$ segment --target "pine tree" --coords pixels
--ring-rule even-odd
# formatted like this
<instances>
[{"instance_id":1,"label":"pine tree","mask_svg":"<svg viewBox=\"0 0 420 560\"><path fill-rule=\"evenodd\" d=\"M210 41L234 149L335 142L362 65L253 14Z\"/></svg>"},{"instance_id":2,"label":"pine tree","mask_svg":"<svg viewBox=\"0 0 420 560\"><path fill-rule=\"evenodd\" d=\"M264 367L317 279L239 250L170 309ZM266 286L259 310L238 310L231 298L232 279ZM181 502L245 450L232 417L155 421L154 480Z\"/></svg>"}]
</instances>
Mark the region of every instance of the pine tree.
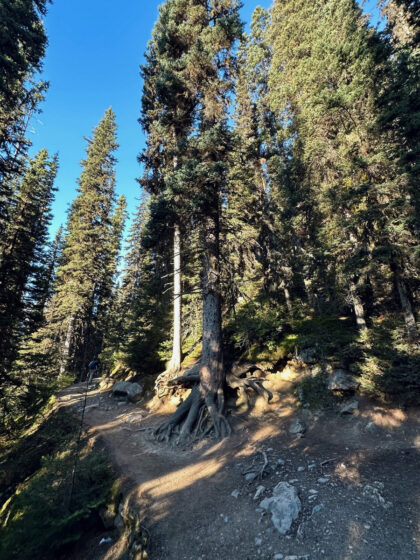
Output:
<instances>
[{"instance_id":1,"label":"pine tree","mask_svg":"<svg viewBox=\"0 0 420 560\"><path fill-rule=\"evenodd\" d=\"M2 238L9 218L8 207L13 203L14 195L13 180L17 173L21 176L26 160L27 150L30 144L26 136L28 124L43 97L48 86L46 82L33 82L33 75L41 70L47 40L42 20L46 12L47 0L23 0L18 2L10 0L3 0L0 5L0 169L0 238Z\"/></svg>"},{"instance_id":2,"label":"pine tree","mask_svg":"<svg viewBox=\"0 0 420 560\"><path fill-rule=\"evenodd\" d=\"M82 171L79 181L78 195L71 206L64 243L62 262L58 268L54 300L52 304L54 308L53 322L61 345L60 356L60 374L70 370L83 379L87 364L93 355L97 355L101 350L96 325L99 311L106 307L110 292L111 279L115 273L116 262L115 253L118 246L117 239L122 230L123 204L113 222L115 199L115 158L113 154L117 148L115 116L112 109L108 109L103 118L94 130L93 139L88 141L87 154L82 163Z\"/></svg>"},{"instance_id":3,"label":"pine tree","mask_svg":"<svg viewBox=\"0 0 420 560\"><path fill-rule=\"evenodd\" d=\"M183 18L194 39L188 54L192 74L190 84L196 104L194 132L188 139L186 150L188 161L179 168L176 178L180 206L189 207L193 220L199 223L202 249L203 336L199 378L201 383L194 388L190 396L171 419L157 430L160 437L169 437L176 425L183 421L180 437L187 437L196 424L200 413L201 402L204 402L217 436L228 434L229 427L224 414L224 394L225 372L223 364L221 309L220 258L219 236L220 230L220 209L223 193L226 189L229 151L231 147L231 135L227 125L230 96L233 86L234 57L233 48L235 41L241 37L242 29L238 11L240 5L235 1L226 0L217 2L190 2L184 11Z\"/></svg>"},{"instance_id":4,"label":"pine tree","mask_svg":"<svg viewBox=\"0 0 420 560\"><path fill-rule=\"evenodd\" d=\"M356 3L349 0L330 0L320 8L294 1L275 4L273 12L273 62L270 79L272 108L283 115L285 140L292 146L294 157L299 156L308 192L319 212L319 217L315 224L316 244L322 255L329 257L323 277L330 278L329 270L334 269L339 295L352 303L359 328L366 329L366 291L370 283L380 284L387 267L393 268L394 257L384 261L384 255L401 254L405 235L398 232L396 216L406 217L410 212L405 202L406 190L397 169L395 159L389 159L385 153L387 139L383 129L378 128L378 84L383 83L386 72L387 49L375 30L369 29ZM302 9L308 10L306 17L302 18Z\"/></svg>"},{"instance_id":5,"label":"pine tree","mask_svg":"<svg viewBox=\"0 0 420 560\"><path fill-rule=\"evenodd\" d=\"M154 205L159 214L151 217L151 224L165 219L169 227L173 229L173 330L172 356L167 369L168 375L172 375L180 369L182 354L182 330L181 326L182 312L181 262L182 242L181 222L186 223L185 217L186 213L177 190L176 174L184 163L184 148L186 139L191 132L195 107L197 101L191 88L191 74L194 70L191 65L190 50L197 33L197 22L189 18L198 6L199 2L180 0L169 0L160 7L159 14L146 55L146 63L142 68L142 75L144 80L141 123L147 134L147 146L139 159L145 164L145 173L141 183L144 188L159 197L161 203Z\"/></svg>"},{"instance_id":6,"label":"pine tree","mask_svg":"<svg viewBox=\"0 0 420 560\"><path fill-rule=\"evenodd\" d=\"M43 265L41 255L47 242L49 225L51 218L51 205L55 190L53 185L57 171L57 157L50 158L45 148L29 161L24 175L16 186L16 203L10 211L11 219L2 241L0 256L0 380L10 379L11 366L16 358L19 346L31 320L32 309L28 305L27 298L35 297L32 281L39 267Z\"/></svg>"}]
</instances>

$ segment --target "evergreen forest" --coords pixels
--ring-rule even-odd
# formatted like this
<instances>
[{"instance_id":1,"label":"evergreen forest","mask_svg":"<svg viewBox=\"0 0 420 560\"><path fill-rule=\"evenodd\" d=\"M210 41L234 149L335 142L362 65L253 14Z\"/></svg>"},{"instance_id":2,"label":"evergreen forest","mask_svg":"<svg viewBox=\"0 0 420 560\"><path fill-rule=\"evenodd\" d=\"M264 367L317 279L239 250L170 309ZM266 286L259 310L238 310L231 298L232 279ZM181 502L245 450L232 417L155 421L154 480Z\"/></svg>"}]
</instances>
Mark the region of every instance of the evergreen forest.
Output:
<instances>
[{"instance_id":1,"label":"evergreen forest","mask_svg":"<svg viewBox=\"0 0 420 560\"><path fill-rule=\"evenodd\" d=\"M170 440L175 432L182 441L197 433L221 438L231 435L228 395L235 391L271 397L260 379L234 375L238 364L255 364L259 370L273 372L292 358L313 353L319 362L344 369L357 379L362 393L375 401L409 407L420 402L420 94L420 7L414 0L380 0L381 25L373 26L356 0L275 0L269 10L256 6L250 22L241 21L239 0L166 0L161 4L140 70L143 86L139 99L138 121L147 141L138 147L139 204L135 216L128 216L126 198L115 193L119 119L112 108L103 107L103 117L92 131L80 129L80 138L88 134L77 189L62 229L50 231L59 157L43 149L33 155L28 131L48 93L48 83L40 80L47 44L44 22L49 0L0 0L0 439L13 441L33 424L60 388L87 380L91 359L98 358L102 378L143 382L158 395L177 383L192 388L187 399L154 431L157 439ZM314 402L327 381L328 369L322 369L296 389L302 407Z\"/></svg>"},{"instance_id":2,"label":"evergreen forest","mask_svg":"<svg viewBox=\"0 0 420 560\"><path fill-rule=\"evenodd\" d=\"M78 188L65 225L50 239L49 228L58 157L43 150L29 158L28 124L40 109L49 84L37 81L47 42L42 20L47 10L47 1L1 1L0 226L0 410L3 430L19 430L40 409L59 383L86 379L88 362L99 355L103 375L155 376L164 371L172 378L189 360L200 358L200 392L219 431L225 432L223 393L229 367L240 358L268 364L271 368L301 347L314 346L321 357L333 358L360 377L365 391L379 398L416 402L420 388L417 314L420 289L419 262L419 16L417 2L390 0L380 5L386 26L380 31L372 27L355 1L337 0L314 3L294 1L275 2L270 10L256 7L247 33L236 1L169 0L161 5L141 70L143 81L139 122L148 137L145 147L138 146L141 201L126 238L121 240L127 217L125 198L115 196L116 115L108 108L87 142Z\"/></svg>"}]
</instances>

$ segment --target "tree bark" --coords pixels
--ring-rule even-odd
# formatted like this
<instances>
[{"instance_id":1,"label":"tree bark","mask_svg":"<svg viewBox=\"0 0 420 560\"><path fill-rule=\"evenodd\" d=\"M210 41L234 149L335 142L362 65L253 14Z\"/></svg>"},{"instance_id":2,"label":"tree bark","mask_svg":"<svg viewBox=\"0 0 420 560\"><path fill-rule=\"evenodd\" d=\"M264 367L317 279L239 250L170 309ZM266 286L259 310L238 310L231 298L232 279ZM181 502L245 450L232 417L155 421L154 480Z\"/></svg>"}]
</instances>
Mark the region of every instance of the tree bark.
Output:
<instances>
[{"instance_id":1,"label":"tree bark","mask_svg":"<svg viewBox=\"0 0 420 560\"><path fill-rule=\"evenodd\" d=\"M349 286L351 300L353 307L356 319L357 327L362 331L367 329L364 306L362 301L357 291L357 285L355 281L351 279Z\"/></svg>"},{"instance_id":2,"label":"tree bark","mask_svg":"<svg viewBox=\"0 0 420 560\"><path fill-rule=\"evenodd\" d=\"M66 337L64 342L61 356L61 360L59 372L59 376L62 376L66 372L72 344L74 332L74 328L75 318L71 317L67 328Z\"/></svg>"},{"instance_id":3,"label":"tree bark","mask_svg":"<svg viewBox=\"0 0 420 560\"><path fill-rule=\"evenodd\" d=\"M172 354L168 369L169 373L177 373L180 369L182 357L181 331L182 309L182 294L181 271L181 240L180 225L177 221L174 225L173 252L173 333L173 345ZM176 154L173 159L173 169L175 173L178 166L178 158ZM173 135L174 145L177 146L177 135L175 129Z\"/></svg>"},{"instance_id":4,"label":"tree bark","mask_svg":"<svg viewBox=\"0 0 420 560\"><path fill-rule=\"evenodd\" d=\"M220 273L219 250L219 223L218 208L211 214L207 214L204 218L204 244L203 267L203 335L200 377L200 391L212 419L217 437L222 437L230 432L224 414L224 390L225 374L223 366L222 335L221 308Z\"/></svg>"},{"instance_id":5,"label":"tree bark","mask_svg":"<svg viewBox=\"0 0 420 560\"><path fill-rule=\"evenodd\" d=\"M404 281L401 277L397 267L394 267L394 277L400 301L405 323L409 337L413 339L417 339L419 335L413 310L408 294L408 290Z\"/></svg>"},{"instance_id":6,"label":"tree bark","mask_svg":"<svg viewBox=\"0 0 420 560\"><path fill-rule=\"evenodd\" d=\"M174 278L173 299L173 345L172 354L168 370L172 372L178 372L180 368L182 358L181 335L182 305L181 265L181 238L180 227L178 223L175 223L174 228L173 250L174 254L173 259L173 274Z\"/></svg>"}]
</instances>

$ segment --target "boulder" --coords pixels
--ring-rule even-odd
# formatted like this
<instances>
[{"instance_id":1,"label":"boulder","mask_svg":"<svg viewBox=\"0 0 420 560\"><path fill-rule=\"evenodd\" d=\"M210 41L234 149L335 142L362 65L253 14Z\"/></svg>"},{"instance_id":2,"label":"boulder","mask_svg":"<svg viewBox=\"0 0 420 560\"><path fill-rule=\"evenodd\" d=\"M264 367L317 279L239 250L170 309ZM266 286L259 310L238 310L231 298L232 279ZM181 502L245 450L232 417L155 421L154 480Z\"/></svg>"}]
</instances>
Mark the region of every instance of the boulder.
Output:
<instances>
[{"instance_id":1,"label":"boulder","mask_svg":"<svg viewBox=\"0 0 420 560\"><path fill-rule=\"evenodd\" d=\"M129 382L123 381L125 382L117 382L114 384L112 392L113 396L125 396L129 402L135 402L139 400L143 392L143 388L140 384L136 383Z\"/></svg>"},{"instance_id":2,"label":"boulder","mask_svg":"<svg viewBox=\"0 0 420 560\"><path fill-rule=\"evenodd\" d=\"M260 507L265 510L270 512L272 520L274 526L280 534L285 535L290 529L293 522L298 516L301 510L301 502L299 498L297 489L293 486L286 482L281 482L274 488L272 497L264 499L260 504Z\"/></svg>"},{"instance_id":3,"label":"boulder","mask_svg":"<svg viewBox=\"0 0 420 560\"><path fill-rule=\"evenodd\" d=\"M332 374L329 380L328 385L328 389L332 391L353 392L357 390L360 384L353 376L348 373L343 369L335 369Z\"/></svg>"}]
</instances>

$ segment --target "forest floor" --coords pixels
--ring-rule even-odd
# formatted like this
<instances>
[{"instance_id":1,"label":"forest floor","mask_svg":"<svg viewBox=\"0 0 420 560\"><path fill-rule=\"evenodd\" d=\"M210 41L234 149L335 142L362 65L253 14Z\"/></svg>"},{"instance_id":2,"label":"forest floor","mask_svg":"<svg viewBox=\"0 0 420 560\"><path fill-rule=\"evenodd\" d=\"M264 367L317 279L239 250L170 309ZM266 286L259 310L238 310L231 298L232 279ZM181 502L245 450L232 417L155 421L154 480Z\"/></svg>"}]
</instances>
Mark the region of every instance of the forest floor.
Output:
<instances>
[{"instance_id":1,"label":"forest floor","mask_svg":"<svg viewBox=\"0 0 420 560\"><path fill-rule=\"evenodd\" d=\"M363 400L354 414L342 416L333 411L315 412L297 408L291 396L286 394L270 410L230 416L234 435L222 441L205 440L186 447L155 442L146 428L155 427L166 417L164 411L150 412L144 402L129 404L111 397L110 392L88 391L85 422L89 435L106 448L116 473L120 477L125 499L140 512L149 537L148 556L149 560L321 560L412 560L420 558L420 454L419 411L385 407ZM297 489L302 507L288 534L282 535L274 528L270 514L259 508L260 503L280 481L287 481ZM124 546L113 531L87 535L71 560L116 560L124 558ZM59 405L80 412L84 398L85 385L79 384L68 388L59 395ZM289 433L290 424L298 417L307 427L303 437ZM258 475L253 481L245 479L247 471ZM111 539L109 543L99 544L106 537ZM267 466L259 477L266 458Z\"/></svg>"}]
</instances>

